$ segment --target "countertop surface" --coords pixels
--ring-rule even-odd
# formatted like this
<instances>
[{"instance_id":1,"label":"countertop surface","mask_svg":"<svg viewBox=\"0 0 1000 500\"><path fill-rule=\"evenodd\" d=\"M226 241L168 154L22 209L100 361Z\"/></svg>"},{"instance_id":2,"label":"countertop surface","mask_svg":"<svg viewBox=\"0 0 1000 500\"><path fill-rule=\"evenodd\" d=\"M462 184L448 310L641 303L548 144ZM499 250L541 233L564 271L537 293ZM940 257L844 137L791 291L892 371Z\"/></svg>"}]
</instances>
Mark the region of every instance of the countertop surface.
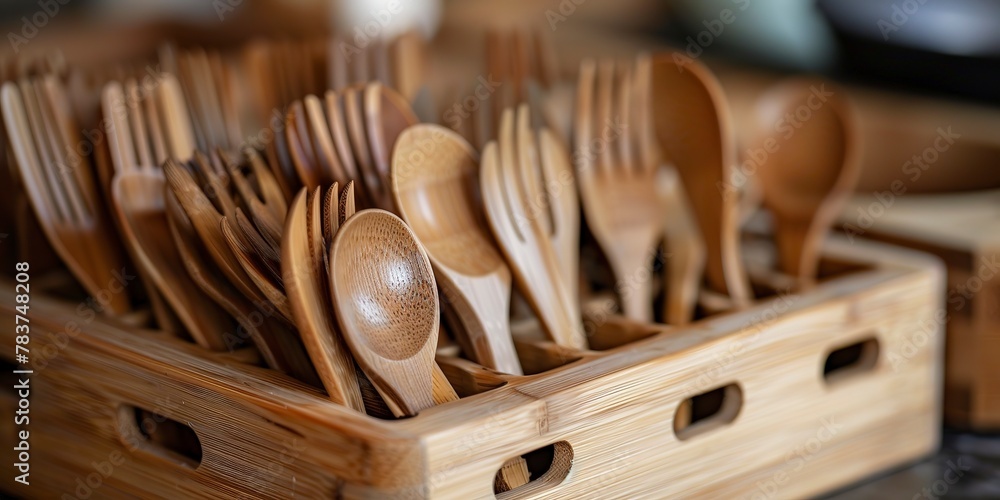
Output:
<instances>
[{"instance_id":1,"label":"countertop surface","mask_svg":"<svg viewBox=\"0 0 1000 500\"><path fill-rule=\"evenodd\" d=\"M904 468L888 472L824 497L829 500L882 499L931 500L938 498L983 499L1000 499L1000 434L984 435L945 431L940 450L933 456Z\"/></svg>"}]
</instances>

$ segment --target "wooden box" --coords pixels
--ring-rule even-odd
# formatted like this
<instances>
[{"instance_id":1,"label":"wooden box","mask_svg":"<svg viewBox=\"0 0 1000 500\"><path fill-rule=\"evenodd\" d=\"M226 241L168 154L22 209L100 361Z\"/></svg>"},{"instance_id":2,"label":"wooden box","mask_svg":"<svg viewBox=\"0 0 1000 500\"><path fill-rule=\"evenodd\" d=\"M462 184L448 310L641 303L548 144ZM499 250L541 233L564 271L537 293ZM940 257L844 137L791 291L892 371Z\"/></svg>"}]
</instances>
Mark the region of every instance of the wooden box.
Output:
<instances>
[{"instance_id":1,"label":"wooden box","mask_svg":"<svg viewBox=\"0 0 1000 500\"><path fill-rule=\"evenodd\" d=\"M896 192L886 191L854 198L841 219L843 231L852 237L871 238L932 253L943 260L947 269L947 326L944 411L946 424L985 432L1000 430L1000 297L1000 190L940 195L918 195L905 192L906 184L900 181Z\"/></svg>"},{"instance_id":2,"label":"wooden box","mask_svg":"<svg viewBox=\"0 0 1000 500\"><path fill-rule=\"evenodd\" d=\"M5 475L4 490L23 497L104 498L135 496L146 498L236 497L366 498L385 497L492 498L495 474L506 460L526 453L537 478L499 498L666 498L704 496L719 498L800 498L824 492L924 457L939 446L942 332L934 318L943 301L944 270L929 256L868 242L833 241L826 247L826 267L839 273L802 295L781 290L747 310L710 316L686 328L629 324L613 317L590 317L597 327L590 344L605 351L569 352L541 342L518 342L527 369L538 374L505 378L468 362L452 361L444 369L461 393L480 392L400 421L379 420L330 403L320 392L230 355L209 354L175 339L87 316L75 304L35 295L31 298L32 354L39 363L31 380L31 487L21 486ZM13 284L0 290L1 322L13 326ZM14 424L4 417L0 435L7 450L13 446ZM176 435L196 435L199 446L178 449ZM3 353L14 353L11 328L3 328ZM3 414L12 415L15 397L5 391ZM74 335L60 336L72 324Z\"/></svg>"}]
</instances>

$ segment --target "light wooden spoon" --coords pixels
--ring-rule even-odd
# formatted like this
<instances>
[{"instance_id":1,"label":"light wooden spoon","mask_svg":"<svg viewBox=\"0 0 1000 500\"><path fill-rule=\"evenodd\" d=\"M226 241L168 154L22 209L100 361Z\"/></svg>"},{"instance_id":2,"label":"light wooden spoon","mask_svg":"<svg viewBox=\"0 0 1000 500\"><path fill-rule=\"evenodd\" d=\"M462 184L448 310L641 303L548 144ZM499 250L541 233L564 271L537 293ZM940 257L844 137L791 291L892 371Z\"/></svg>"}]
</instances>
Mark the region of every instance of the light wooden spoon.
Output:
<instances>
[{"instance_id":1,"label":"light wooden spoon","mask_svg":"<svg viewBox=\"0 0 1000 500\"><path fill-rule=\"evenodd\" d=\"M363 413L365 408L354 365L354 361L336 326L329 290L329 281L326 263L326 245L324 241L320 188L313 194L304 189L294 198L282 241L282 274L292 314L306 348L331 399ZM337 185L330 188L336 198Z\"/></svg>"},{"instance_id":2,"label":"light wooden spoon","mask_svg":"<svg viewBox=\"0 0 1000 500\"><path fill-rule=\"evenodd\" d=\"M390 162L394 146L400 134L407 128L417 123L418 119L403 96L391 89L379 83L371 83L365 88L363 97L366 131L371 153L372 160L380 179L383 191L391 191L390 171L391 167ZM381 207L387 209L391 207Z\"/></svg>"},{"instance_id":3,"label":"light wooden spoon","mask_svg":"<svg viewBox=\"0 0 1000 500\"><path fill-rule=\"evenodd\" d=\"M360 87L349 87L342 92L343 103L346 120L347 131L363 185L367 194L367 200L374 206L385 209L391 208L393 203L390 185L384 184L373 159L370 148L364 113L364 89Z\"/></svg>"},{"instance_id":4,"label":"light wooden spoon","mask_svg":"<svg viewBox=\"0 0 1000 500\"><path fill-rule=\"evenodd\" d=\"M433 271L428 257L413 231L398 217L384 210L372 209L358 212L341 226L330 251L330 277L332 298L341 330L356 360L395 416L410 416L432 406L458 400L458 396L435 361L440 322L440 307ZM505 463L500 473L503 486L511 489L526 483L530 476L525 459L518 457Z\"/></svg>"},{"instance_id":5,"label":"light wooden spoon","mask_svg":"<svg viewBox=\"0 0 1000 500\"><path fill-rule=\"evenodd\" d=\"M778 137L766 134L757 141L769 154L758 170L764 191L764 203L774 216L775 234L781 271L799 279L801 286L806 287L815 281L818 270L820 249L830 227L840 213L858 178L860 169L857 129L849 102L843 90L817 79L796 79L778 84L761 97L756 108L756 121L762 132L770 134L784 117L805 108L811 113L792 134ZM824 86L833 93L822 100L814 96Z\"/></svg>"},{"instance_id":6,"label":"light wooden spoon","mask_svg":"<svg viewBox=\"0 0 1000 500\"><path fill-rule=\"evenodd\" d=\"M476 190L477 158L471 146L455 132L437 125L421 124L409 128L399 136L393 156L392 174L393 190L400 215L411 227L427 250L443 294L450 299L464 328L457 339L468 356L480 364L504 373L519 375L523 373L510 335L509 310L511 287L510 271L488 234Z\"/></svg>"},{"instance_id":7,"label":"light wooden spoon","mask_svg":"<svg viewBox=\"0 0 1000 500\"><path fill-rule=\"evenodd\" d=\"M414 233L401 219L384 210L368 209L357 213L341 226L330 251L330 284L337 318L345 338L358 363L396 416L412 416L423 410L458 398L454 391L435 391L435 378L444 378L435 360L439 327L440 309L435 279L428 256L418 242Z\"/></svg>"},{"instance_id":8,"label":"light wooden spoon","mask_svg":"<svg viewBox=\"0 0 1000 500\"><path fill-rule=\"evenodd\" d=\"M732 181L731 174L735 166L735 145L731 119L724 94L718 82L708 69L697 61L667 53L653 56L651 74L653 87L652 110L656 135L667 160L673 163L679 173L705 243L707 284L712 290L727 295L737 307L747 306L752 299L752 294L740 251L739 217L736 197L725 187Z\"/></svg>"}]
</instances>

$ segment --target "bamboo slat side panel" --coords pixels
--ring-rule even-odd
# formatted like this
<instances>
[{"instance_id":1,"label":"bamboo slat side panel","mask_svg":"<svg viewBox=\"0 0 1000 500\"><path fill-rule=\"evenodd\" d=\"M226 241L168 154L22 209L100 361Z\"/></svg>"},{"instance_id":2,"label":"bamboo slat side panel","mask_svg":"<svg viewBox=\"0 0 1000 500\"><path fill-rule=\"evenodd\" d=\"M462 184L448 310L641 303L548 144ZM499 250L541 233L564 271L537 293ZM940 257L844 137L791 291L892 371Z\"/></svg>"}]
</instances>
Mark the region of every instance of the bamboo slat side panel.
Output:
<instances>
[{"instance_id":1,"label":"bamboo slat side panel","mask_svg":"<svg viewBox=\"0 0 1000 500\"><path fill-rule=\"evenodd\" d=\"M870 195L857 195L840 219L846 232L930 253L945 261L947 273L947 329L944 411L946 422L952 426L990 432L1000 430L1000 363L995 362L1000 353L1000 206L996 203L1000 190L940 195L880 194L881 199Z\"/></svg>"},{"instance_id":2,"label":"bamboo slat side panel","mask_svg":"<svg viewBox=\"0 0 1000 500\"><path fill-rule=\"evenodd\" d=\"M807 293L766 299L750 310L712 317L683 329L663 328L664 332L538 375L514 378L501 387L428 410L413 418L389 422L366 417L329 403L321 394L279 375L149 332L135 331L95 319L83 327L32 379L32 496L80 495L80 483L98 497L180 497L355 498L378 497L493 498L493 477L506 459L555 443L555 462L547 474L502 498L676 497L687 496L794 498L819 493L919 458L938 446L943 333L933 320L943 304L943 271L935 261L911 252L861 242L831 244L827 256L870 264L874 268L830 281ZM136 436L132 407L155 411L193 428L202 446L201 464L167 453ZM879 349L871 368L828 383L822 375L830 351L870 339ZM683 400L728 385L720 414L732 419L713 426L710 419L675 433L675 415ZM32 297L33 346L39 348L77 316L72 306ZM12 304L11 291L0 289L0 304ZM11 334L3 333L4 352L13 352ZM0 321L11 321L12 310L4 306Z\"/></svg>"}]
</instances>

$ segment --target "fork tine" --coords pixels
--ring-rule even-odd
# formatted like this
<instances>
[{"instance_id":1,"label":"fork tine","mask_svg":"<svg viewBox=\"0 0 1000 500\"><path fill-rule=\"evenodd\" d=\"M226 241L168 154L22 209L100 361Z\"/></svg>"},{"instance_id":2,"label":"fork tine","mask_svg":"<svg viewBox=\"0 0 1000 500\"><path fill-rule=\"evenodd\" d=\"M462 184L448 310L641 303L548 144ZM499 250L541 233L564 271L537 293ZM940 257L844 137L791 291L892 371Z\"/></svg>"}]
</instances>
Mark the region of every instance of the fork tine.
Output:
<instances>
[{"instance_id":1,"label":"fork tine","mask_svg":"<svg viewBox=\"0 0 1000 500\"><path fill-rule=\"evenodd\" d=\"M596 87L597 104L596 109L596 118L594 122L593 137L603 141L606 129L613 119L614 105L614 87L615 65L613 60L604 60L599 63ZM604 143L598 152L598 165L606 174L614 168L614 164L611 145Z\"/></svg>"},{"instance_id":2,"label":"fork tine","mask_svg":"<svg viewBox=\"0 0 1000 500\"><path fill-rule=\"evenodd\" d=\"M9 146L13 154L20 175L24 180L25 189L41 202L33 205L41 220L51 220L58 219L58 207L45 179L41 161L29 123L23 99L16 84L12 82L6 82L0 90L0 100L3 112L5 129L10 138Z\"/></svg>"},{"instance_id":3,"label":"fork tine","mask_svg":"<svg viewBox=\"0 0 1000 500\"><path fill-rule=\"evenodd\" d=\"M244 154L259 185L262 197L267 207L274 213L278 220L283 221L287 214L288 205L281 188L273 173L259 153L253 147L245 147Z\"/></svg>"},{"instance_id":4,"label":"fork tine","mask_svg":"<svg viewBox=\"0 0 1000 500\"><path fill-rule=\"evenodd\" d=\"M54 203L58 220L65 221L71 219L71 211L67 203L63 185L52 167L55 161L51 154L46 138L48 134L43 128L38 107L38 101L31 84L28 80L22 80L20 84L27 121L34 139L34 145L41 162L35 166L39 166L47 181L45 185L49 187L50 198Z\"/></svg>"},{"instance_id":5,"label":"fork tine","mask_svg":"<svg viewBox=\"0 0 1000 500\"><path fill-rule=\"evenodd\" d=\"M126 99L125 103L128 114L128 118L139 163L138 166L142 169L153 168L153 161L142 113L139 107L140 103L140 97L135 79L130 78L125 82Z\"/></svg>"},{"instance_id":6,"label":"fork tine","mask_svg":"<svg viewBox=\"0 0 1000 500\"><path fill-rule=\"evenodd\" d=\"M622 64L618 71L616 86L616 101L613 107L614 120L625 127L615 140L618 152L618 160L623 167L624 172L629 173L636 169L633 162L634 158L633 146L637 130L632 129L633 93L631 68L626 64Z\"/></svg>"},{"instance_id":7,"label":"fork tine","mask_svg":"<svg viewBox=\"0 0 1000 500\"><path fill-rule=\"evenodd\" d=\"M102 93L102 108L104 116L105 127L109 142L109 147L116 172L132 169L138 164L136 159L130 130L127 124L125 95L121 84L115 80L106 84Z\"/></svg>"},{"instance_id":8,"label":"fork tine","mask_svg":"<svg viewBox=\"0 0 1000 500\"><path fill-rule=\"evenodd\" d=\"M545 181L544 187L551 208L553 243L559 256L561 275L572 297L579 284L579 242L580 222L578 212L580 208L572 166L564 145L553 131L543 127L538 134L541 166Z\"/></svg>"},{"instance_id":9,"label":"fork tine","mask_svg":"<svg viewBox=\"0 0 1000 500\"><path fill-rule=\"evenodd\" d=\"M492 229L498 241L502 242L509 241L508 235L512 235L519 240L525 241L510 209L511 203L504 173L499 144L495 141L490 141L483 150L481 158L480 184L485 213ZM501 248L507 250L506 245L501 243Z\"/></svg>"},{"instance_id":10,"label":"fork tine","mask_svg":"<svg viewBox=\"0 0 1000 500\"><path fill-rule=\"evenodd\" d=\"M163 127L170 146L171 156L179 160L185 161L191 157L196 148L195 141L194 123L189 114L184 95L179 82L175 76L170 74L163 74L157 90L157 99L162 111L161 116L164 121Z\"/></svg>"},{"instance_id":11,"label":"fork tine","mask_svg":"<svg viewBox=\"0 0 1000 500\"><path fill-rule=\"evenodd\" d=\"M70 111L72 107L69 97L59 79L54 75L50 74L43 78L44 95L47 96L49 105L53 113L55 128L58 132L58 136L64 146L62 151L71 156L79 167L73 169L78 188L90 214L96 214L99 203L98 196L98 189L88 159L77 150L82 141L78 127Z\"/></svg>"},{"instance_id":12,"label":"fork tine","mask_svg":"<svg viewBox=\"0 0 1000 500\"><path fill-rule=\"evenodd\" d=\"M550 204L546 193L543 188L542 173L535 136L530 123L530 112L527 104L523 104L518 107L516 114L516 134L518 154L518 164L521 173L520 177L523 183L526 205L529 216L536 220L545 235L552 236L554 227Z\"/></svg>"},{"instance_id":13,"label":"fork tine","mask_svg":"<svg viewBox=\"0 0 1000 500\"><path fill-rule=\"evenodd\" d=\"M635 141L638 154L638 161L640 168L649 169L654 169L659 166L660 158L660 151L655 139L652 121L652 113L651 59L648 53L643 53L636 57L634 79L634 106L635 112L633 116L632 131L632 136Z\"/></svg>"},{"instance_id":14,"label":"fork tine","mask_svg":"<svg viewBox=\"0 0 1000 500\"><path fill-rule=\"evenodd\" d=\"M521 164L517 155L517 146L515 142L514 122L515 114L514 109L505 109L501 117L499 145L500 159L500 184L503 190L510 220L518 236L522 241L526 241L526 233L531 231L531 225L535 223L526 213L527 199L524 185L526 176L522 173Z\"/></svg>"},{"instance_id":15,"label":"fork tine","mask_svg":"<svg viewBox=\"0 0 1000 500\"><path fill-rule=\"evenodd\" d=\"M147 127L152 148L152 157L153 165L160 168L169 154L167 147L167 139L163 129L162 120L153 95L153 89L143 89L142 102Z\"/></svg>"},{"instance_id":16,"label":"fork tine","mask_svg":"<svg viewBox=\"0 0 1000 500\"><path fill-rule=\"evenodd\" d=\"M585 176L595 174L595 160L592 154L591 147L594 124L594 92L596 65L595 61L591 59L586 59L581 62L578 77L576 106L574 122L574 158L578 175Z\"/></svg>"},{"instance_id":17,"label":"fork tine","mask_svg":"<svg viewBox=\"0 0 1000 500\"><path fill-rule=\"evenodd\" d=\"M274 246L274 241L269 241L244 213L241 208L237 208L236 215L236 224L244 236L244 241L249 244L252 254L256 255L264 266L269 271L268 275L272 282L280 287L282 282L280 268L280 245Z\"/></svg>"},{"instance_id":18,"label":"fork tine","mask_svg":"<svg viewBox=\"0 0 1000 500\"><path fill-rule=\"evenodd\" d=\"M53 104L49 97L44 78L39 78L32 83L39 108L39 116L47 136L53 163L48 167L59 182L60 186L67 197L72 221L79 224L84 224L90 221L94 212L87 203L89 197L84 194L85 190L91 187L81 184L90 178L81 173L89 168L81 156L70 157L75 145L71 144L65 136L64 129L60 127Z\"/></svg>"}]
</instances>

